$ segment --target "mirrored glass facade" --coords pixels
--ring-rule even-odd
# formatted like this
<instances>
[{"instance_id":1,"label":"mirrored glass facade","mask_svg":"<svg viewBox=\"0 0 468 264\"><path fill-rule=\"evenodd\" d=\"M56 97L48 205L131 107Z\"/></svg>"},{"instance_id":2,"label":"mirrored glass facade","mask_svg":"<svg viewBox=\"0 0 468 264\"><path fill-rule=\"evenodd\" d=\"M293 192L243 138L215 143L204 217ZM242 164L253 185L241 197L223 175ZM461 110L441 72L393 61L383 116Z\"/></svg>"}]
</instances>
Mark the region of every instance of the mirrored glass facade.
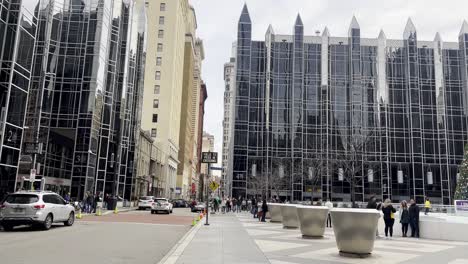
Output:
<instances>
[{"instance_id":1,"label":"mirrored glass facade","mask_svg":"<svg viewBox=\"0 0 468 264\"><path fill-rule=\"evenodd\" d=\"M264 41L254 41L251 36L252 25L248 11L244 8L238 26L236 69L236 87L232 178L232 193L234 197L258 194L290 200L329 199L336 201L366 201L372 195L397 201L414 197L420 204L426 196L436 203L451 204L459 165L463 158L463 147L467 142L467 78L468 32L461 32L459 42L443 42L438 34L433 41L418 41L416 30L409 19L402 39L387 39L383 32L375 39L361 38L359 25L354 17L347 37L331 37L326 28L321 35L305 36L302 22L299 15L293 28L293 35L278 35L269 27Z\"/></svg>"},{"instance_id":2,"label":"mirrored glass facade","mask_svg":"<svg viewBox=\"0 0 468 264\"><path fill-rule=\"evenodd\" d=\"M37 20L34 14L34 3L39 1L30 1L33 5L26 5L30 8L22 7L22 0L4 0L0 2L0 199L7 192L14 191L17 176L22 142L24 131L25 117L30 81L32 77L33 52L34 52L37 24Z\"/></svg>"},{"instance_id":3,"label":"mirrored glass facade","mask_svg":"<svg viewBox=\"0 0 468 264\"><path fill-rule=\"evenodd\" d=\"M134 185L135 161L135 142L140 125L141 114L140 103L143 86L142 76L145 62L146 17L144 1L60 0L41 0L36 2L33 8L37 30L31 67L29 100L27 106L21 160L16 183L23 176L28 176L31 168L37 168L37 177L46 177L46 188L60 193L71 192L72 197L81 199L86 192L116 195L129 199ZM36 155L28 154L25 145L37 143L39 147ZM32 5L30 0L23 0L24 4Z\"/></svg>"}]
</instances>

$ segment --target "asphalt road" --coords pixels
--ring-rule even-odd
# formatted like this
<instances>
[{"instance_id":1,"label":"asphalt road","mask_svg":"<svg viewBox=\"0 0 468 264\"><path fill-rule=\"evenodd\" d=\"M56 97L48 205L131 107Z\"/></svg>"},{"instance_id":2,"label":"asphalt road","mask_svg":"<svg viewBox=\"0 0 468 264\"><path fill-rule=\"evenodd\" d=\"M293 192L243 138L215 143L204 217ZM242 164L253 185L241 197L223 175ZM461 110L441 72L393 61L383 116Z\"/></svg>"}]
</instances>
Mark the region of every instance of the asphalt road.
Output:
<instances>
[{"instance_id":1,"label":"asphalt road","mask_svg":"<svg viewBox=\"0 0 468 264\"><path fill-rule=\"evenodd\" d=\"M37 231L27 227L17 229L12 232L6 232L0 231L0 263L11 264L29 263L40 264L53 264L122 263L154 264L161 260L170 249L189 231L193 216L188 209L174 209L174 213L170 215L151 215L149 211L136 211L99 217L89 216L75 222L74 226L65 228L62 224L58 224L48 231Z\"/></svg>"}]
</instances>

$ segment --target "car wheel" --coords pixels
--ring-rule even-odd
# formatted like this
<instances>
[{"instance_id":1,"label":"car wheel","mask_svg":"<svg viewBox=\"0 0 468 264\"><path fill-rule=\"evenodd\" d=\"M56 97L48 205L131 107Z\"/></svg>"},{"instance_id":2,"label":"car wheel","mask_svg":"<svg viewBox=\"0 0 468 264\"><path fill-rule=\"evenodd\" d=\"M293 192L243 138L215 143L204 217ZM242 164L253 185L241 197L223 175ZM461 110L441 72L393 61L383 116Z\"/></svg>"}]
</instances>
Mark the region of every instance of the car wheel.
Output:
<instances>
[{"instance_id":1,"label":"car wheel","mask_svg":"<svg viewBox=\"0 0 468 264\"><path fill-rule=\"evenodd\" d=\"M171 210L170 212L172 215L173 211L173 210Z\"/></svg>"},{"instance_id":2,"label":"car wheel","mask_svg":"<svg viewBox=\"0 0 468 264\"><path fill-rule=\"evenodd\" d=\"M53 218L51 214L49 214L44 221L44 222L42 226L43 230L49 230L51 227L53 222Z\"/></svg>"},{"instance_id":3,"label":"car wheel","mask_svg":"<svg viewBox=\"0 0 468 264\"><path fill-rule=\"evenodd\" d=\"M3 226L2 224L4 231L11 231L15 228L14 227L13 225L5 224Z\"/></svg>"},{"instance_id":4,"label":"car wheel","mask_svg":"<svg viewBox=\"0 0 468 264\"><path fill-rule=\"evenodd\" d=\"M68 220L64 222L65 226L71 226L73 225L75 220L75 216L74 212L70 212L70 214Z\"/></svg>"}]
</instances>

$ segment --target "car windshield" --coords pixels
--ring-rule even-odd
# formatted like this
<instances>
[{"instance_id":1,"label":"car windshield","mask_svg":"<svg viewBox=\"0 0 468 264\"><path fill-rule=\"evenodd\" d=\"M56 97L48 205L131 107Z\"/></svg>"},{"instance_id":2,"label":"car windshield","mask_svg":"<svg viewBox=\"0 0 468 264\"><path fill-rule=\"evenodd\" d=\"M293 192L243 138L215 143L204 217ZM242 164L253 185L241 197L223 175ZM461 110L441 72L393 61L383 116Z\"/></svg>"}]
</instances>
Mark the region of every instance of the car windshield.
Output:
<instances>
[{"instance_id":1,"label":"car windshield","mask_svg":"<svg viewBox=\"0 0 468 264\"><path fill-rule=\"evenodd\" d=\"M140 197L140 200L151 200L154 198L151 196L144 196Z\"/></svg>"},{"instance_id":2,"label":"car windshield","mask_svg":"<svg viewBox=\"0 0 468 264\"><path fill-rule=\"evenodd\" d=\"M37 202L39 199L40 198L36 195L30 194L11 194L13 195L8 195L6 199L4 200L8 203L13 204L29 204Z\"/></svg>"}]
</instances>

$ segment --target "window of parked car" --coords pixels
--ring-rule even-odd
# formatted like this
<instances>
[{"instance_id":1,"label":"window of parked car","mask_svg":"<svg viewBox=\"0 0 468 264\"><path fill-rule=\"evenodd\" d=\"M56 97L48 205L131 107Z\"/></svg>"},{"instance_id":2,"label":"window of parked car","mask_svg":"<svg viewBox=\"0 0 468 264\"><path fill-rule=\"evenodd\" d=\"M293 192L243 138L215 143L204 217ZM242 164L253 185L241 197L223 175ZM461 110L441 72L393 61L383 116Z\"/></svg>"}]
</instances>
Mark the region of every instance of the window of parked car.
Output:
<instances>
[{"instance_id":1,"label":"window of parked car","mask_svg":"<svg viewBox=\"0 0 468 264\"><path fill-rule=\"evenodd\" d=\"M28 194L11 194L13 195L8 195L5 200L7 203L14 204L29 204L37 202L39 199L40 198L36 195Z\"/></svg>"},{"instance_id":2,"label":"window of parked car","mask_svg":"<svg viewBox=\"0 0 468 264\"><path fill-rule=\"evenodd\" d=\"M61 205L65 205L66 204L64 200L59 196L57 195L53 195L53 201L52 203Z\"/></svg>"},{"instance_id":3,"label":"window of parked car","mask_svg":"<svg viewBox=\"0 0 468 264\"><path fill-rule=\"evenodd\" d=\"M54 195L50 194L46 195L43 195L43 198L42 198L45 204L46 203L50 203L55 204L56 202Z\"/></svg>"}]
</instances>

